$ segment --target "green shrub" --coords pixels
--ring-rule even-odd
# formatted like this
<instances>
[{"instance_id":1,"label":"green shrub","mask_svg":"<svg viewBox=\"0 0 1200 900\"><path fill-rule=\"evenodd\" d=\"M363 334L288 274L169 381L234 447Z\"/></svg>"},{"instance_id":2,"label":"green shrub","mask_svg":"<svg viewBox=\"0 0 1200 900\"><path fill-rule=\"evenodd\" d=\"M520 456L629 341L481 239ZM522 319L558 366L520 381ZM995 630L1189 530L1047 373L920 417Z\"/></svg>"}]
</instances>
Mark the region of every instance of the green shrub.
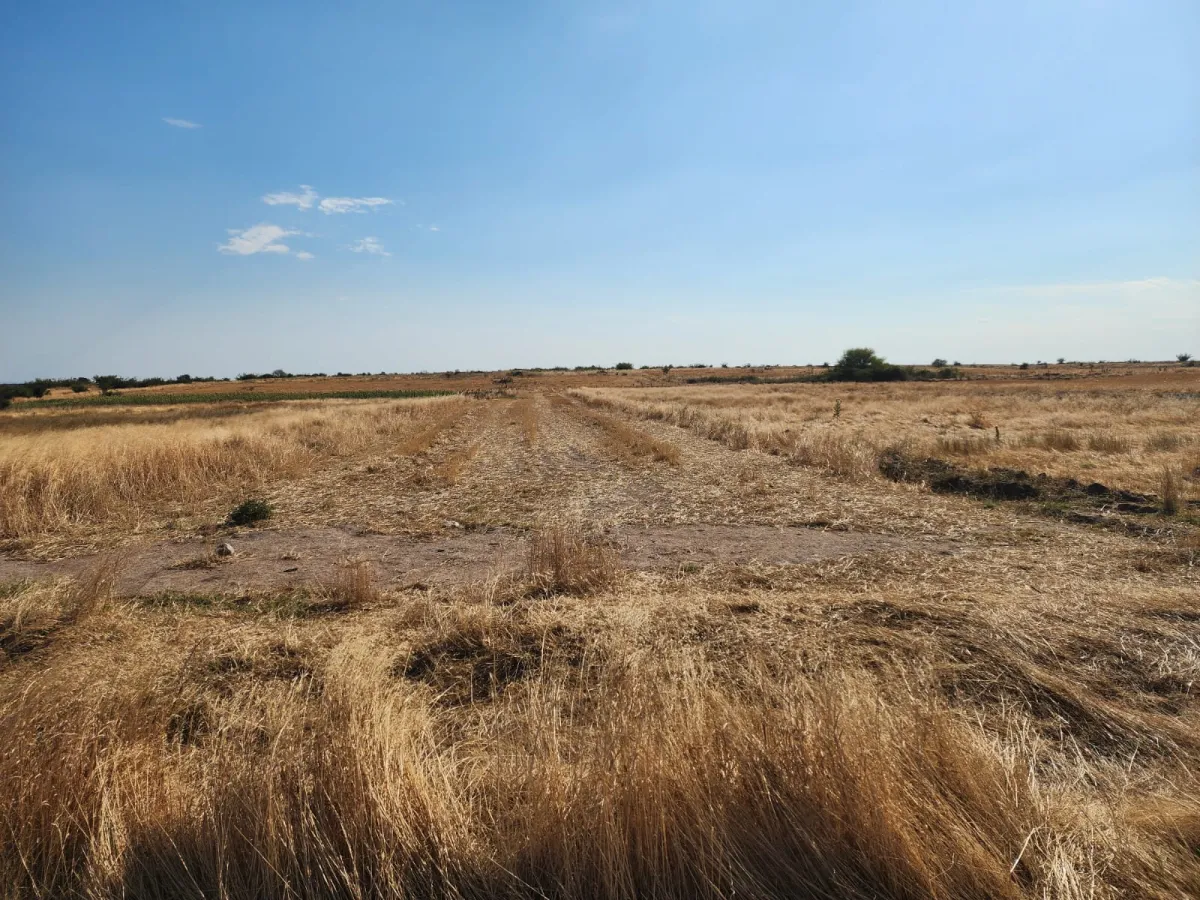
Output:
<instances>
[{"instance_id":1,"label":"green shrub","mask_svg":"<svg viewBox=\"0 0 1200 900\"><path fill-rule=\"evenodd\" d=\"M229 514L227 520L228 524L240 526L251 525L271 518L273 514L272 508L266 501L259 499L247 499L232 510Z\"/></svg>"},{"instance_id":2,"label":"green shrub","mask_svg":"<svg viewBox=\"0 0 1200 900\"><path fill-rule=\"evenodd\" d=\"M830 381L897 381L906 380L910 373L903 367L889 364L870 348L853 348L845 351L839 361L832 368L827 376Z\"/></svg>"},{"instance_id":3,"label":"green shrub","mask_svg":"<svg viewBox=\"0 0 1200 900\"><path fill-rule=\"evenodd\" d=\"M632 370L634 367L632 363L628 362L618 362L615 367L615 369L620 370Z\"/></svg>"}]
</instances>

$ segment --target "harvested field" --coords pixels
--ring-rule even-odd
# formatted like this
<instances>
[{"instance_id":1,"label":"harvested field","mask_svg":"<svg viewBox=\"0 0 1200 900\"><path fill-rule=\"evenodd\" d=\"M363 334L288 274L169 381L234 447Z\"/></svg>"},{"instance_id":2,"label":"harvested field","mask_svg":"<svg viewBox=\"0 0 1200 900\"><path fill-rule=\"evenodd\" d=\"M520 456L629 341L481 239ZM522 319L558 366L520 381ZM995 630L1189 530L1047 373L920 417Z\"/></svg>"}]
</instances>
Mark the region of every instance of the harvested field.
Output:
<instances>
[{"instance_id":1,"label":"harvested field","mask_svg":"<svg viewBox=\"0 0 1200 900\"><path fill-rule=\"evenodd\" d=\"M517 395L16 411L0 414L0 896L529 897L1173 898L1200 894L1200 380L1186 373L1079 376L1079 390L1042 378L909 385L694 384L652 371L641 388L526 381ZM270 518L235 527L228 513L244 499L260 499Z\"/></svg>"}]
</instances>

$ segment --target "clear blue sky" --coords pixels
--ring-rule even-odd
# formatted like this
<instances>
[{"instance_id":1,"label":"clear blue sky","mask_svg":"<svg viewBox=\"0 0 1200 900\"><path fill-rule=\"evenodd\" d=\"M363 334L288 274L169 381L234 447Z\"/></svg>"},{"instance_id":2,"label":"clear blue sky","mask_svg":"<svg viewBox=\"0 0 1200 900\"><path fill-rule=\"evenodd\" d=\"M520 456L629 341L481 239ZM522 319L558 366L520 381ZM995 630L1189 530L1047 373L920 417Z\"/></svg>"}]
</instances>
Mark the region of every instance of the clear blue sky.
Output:
<instances>
[{"instance_id":1,"label":"clear blue sky","mask_svg":"<svg viewBox=\"0 0 1200 900\"><path fill-rule=\"evenodd\" d=\"M5 4L0 23L0 382L38 376L228 374L251 370L409 370L597 363L822 362L849 345L869 344L893 361L1165 358L1200 350L1200 5L1193 0L990 2L492 2L207 3Z\"/></svg>"}]
</instances>

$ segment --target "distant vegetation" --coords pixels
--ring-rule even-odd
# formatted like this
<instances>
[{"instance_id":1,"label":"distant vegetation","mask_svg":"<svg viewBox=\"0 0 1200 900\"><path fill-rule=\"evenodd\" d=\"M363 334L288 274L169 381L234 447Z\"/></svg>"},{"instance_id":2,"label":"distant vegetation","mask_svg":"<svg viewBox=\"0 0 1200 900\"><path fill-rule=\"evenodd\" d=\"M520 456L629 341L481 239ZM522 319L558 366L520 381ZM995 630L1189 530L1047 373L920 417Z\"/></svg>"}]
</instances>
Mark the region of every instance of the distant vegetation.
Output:
<instances>
[{"instance_id":1,"label":"distant vegetation","mask_svg":"<svg viewBox=\"0 0 1200 900\"><path fill-rule=\"evenodd\" d=\"M446 396L456 393L452 391L424 390L351 390L347 391L297 391L293 392L237 391L189 394L183 393L115 394L33 400L22 405L22 409L91 407L98 406L137 406L242 402L270 402L298 400L355 399L404 399L425 397Z\"/></svg>"}]
</instances>

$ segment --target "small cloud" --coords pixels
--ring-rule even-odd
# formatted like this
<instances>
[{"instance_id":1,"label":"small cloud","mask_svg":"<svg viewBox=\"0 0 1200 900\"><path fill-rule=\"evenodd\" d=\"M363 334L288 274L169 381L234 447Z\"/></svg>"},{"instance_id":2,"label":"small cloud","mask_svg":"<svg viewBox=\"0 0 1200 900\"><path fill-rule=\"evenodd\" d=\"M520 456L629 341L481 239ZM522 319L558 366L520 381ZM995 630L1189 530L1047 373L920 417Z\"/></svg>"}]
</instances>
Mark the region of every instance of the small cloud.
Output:
<instances>
[{"instance_id":1,"label":"small cloud","mask_svg":"<svg viewBox=\"0 0 1200 900\"><path fill-rule=\"evenodd\" d=\"M299 185L303 193L287 192L279 192L267 194L262 197L263 202L271 206L286 205L293 205L302 210L311 209L319 195L308 185Z\"/></svg>"},{"instance_id":2,"label":"small cloud","mask_svg":"<svg viewBox=\"0 0 1200 900\"><path fill-rule=\"evenodd\" d=\"M161 120L171 126L184 129L198 129L202 127L200 124L184 119L165 117Z\"/></svg>"},{"instance_id":3,"label":"small cloud","mask_svg":"<svg viewBox=\"0 0 1200 900\"><path fill-rule=\"evenodd\" d=\"M377 238L368 236L360 239L347 247L351 252L362 253L385 256L389 256L392 254L385 250L379 242Z\"/></svg>"},{"instance_id":4,"label":"small cloud","mask_svg":"<svg viewBox=\"0 0 1200 900\"><path fill-rule=\"evenodd\" d=\"M441 230L439 225L428 225L417 223L414 227L421 230L427 230L433 232L438 232Z\"/></svg>"},{"instance_id":5,"label":"small cloud","mask_svg":"<svg viewBox=\"0 0 1200 900\"><path fill-rule=\"evenodd\" d=\"M268 223L261 223L246 229L226 229L230 236L227 242L217 246L220 253L246 256L260 253L288 254L291 250L288 246L279 242L281 238L301 233Z\"/></svg>"},{"instance_id":6,"label":"small cloud","mask_svg":"<svg viewBox=\"0 0 1200 900\"><path fill-rule=\"evenodd\" d=\"M441 230L439 226L435 225L431 225L428 230L434 232L438 232Z\"/></svg>"},{"instance_id":7,"label":"small cloud","mask_svg":"<svg viewBox=\"0 0 1200 900\"><path fill-rule=\"evenodd\" d=\"M315 258L313 254L309 252L305 251L300 251L295 254L297 259L306 261L311 260Z\"/></svg>"},{"instance_id":8,"label":"small cloud","mask_svg":"<svg viewBox=\"0 0 1200 900\"><path fill-rule=\"evenodd\" d=\"M388 198L378 197L353 198L349 197L328 197L320 200L319 209L326 214L363 213L369 209L392 204L396 202Z\"/></svg>"}]
</instances>

